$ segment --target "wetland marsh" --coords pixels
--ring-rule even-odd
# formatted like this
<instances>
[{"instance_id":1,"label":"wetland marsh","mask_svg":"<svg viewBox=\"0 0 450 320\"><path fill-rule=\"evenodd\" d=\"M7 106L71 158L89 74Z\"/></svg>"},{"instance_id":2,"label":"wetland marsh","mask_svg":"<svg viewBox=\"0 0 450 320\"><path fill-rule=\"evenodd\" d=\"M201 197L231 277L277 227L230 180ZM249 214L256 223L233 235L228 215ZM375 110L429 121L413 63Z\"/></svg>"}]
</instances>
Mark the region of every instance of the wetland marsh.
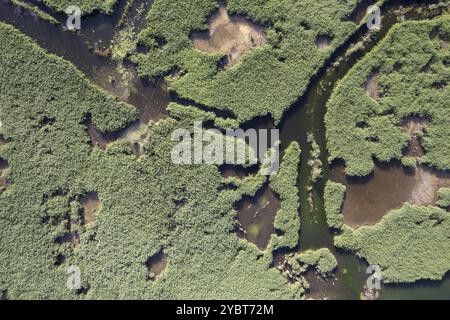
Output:
<instances>
[{"instance_id":1,"label":"wetland marsh","mask_svg":"<svg viewBox=\"0 0 450 320\"><path fill-rule=\"evenodd\" d=\"M60 24L50 23L8 1L0 0L1 83L0 118L5 126L0 129L0 229L2 233L0 290L7 299L50 298L227 299L234 298L295 299L359 299L364 292L368 262L381 265L388 279L379 292L379 299L448 299L450 292L449 217L446 208L437 208L439 190L450 186L448 135L449 95L449 4L445 1L381 1L382 29L371 33L365 25L366 11L372 1L344 1L319 12L322 19L313 18L325 1L261 1L258 6L249 0L135 1L127 8L126 1L108 2L110 6L92 1L84 8L83 29L75 34L64 29L64 15L57 12L65 1L29 2L53 16ZM170 163L170 131L191 125L191 118L173 118L166 109L170 102L227 117L244 127L279 128L283 160L278 178L263 178L255 168L204 166L180 167ZM373 253L352 229L361 230L368 236L385 229L386 239L398 225L402 228L396 245L405 251L401 256L407 266L420 252L407 247L406 231L426 237L414 243L422 251L430 240L430 255L435 261L421 271L397 275L398 262L388 260L385 239L380 239L379 251ZM310 269L294 283L283 274L292 267L286 265L289 255L325 248L337 259L337 267L327 278ZM345 226L333 231L327 223L326 185L329 180L346 186L339 213ZM83 289L73 293L66 289L63 268L71 264L81 265L83 277ZM321 178L312 179L310 134L320 150ZM23 276L20 266L29 258L37 258L36 268L47 271L43 283L31 265ZM129 46L118 36L122 30L131 30L131 49L116 55L112 52ZM420 228L409 225L407 213L416 214ZM6 53L14 48L19 52L16 58ZM18 83L21 93L7 83ZM402 58L409 47L410 59ZM14 232L7 230L10 225L17 226ZM324 23L333 16L332 26ZM35 75L45 74L44 81Z\"/></svg>"}]
</instances>

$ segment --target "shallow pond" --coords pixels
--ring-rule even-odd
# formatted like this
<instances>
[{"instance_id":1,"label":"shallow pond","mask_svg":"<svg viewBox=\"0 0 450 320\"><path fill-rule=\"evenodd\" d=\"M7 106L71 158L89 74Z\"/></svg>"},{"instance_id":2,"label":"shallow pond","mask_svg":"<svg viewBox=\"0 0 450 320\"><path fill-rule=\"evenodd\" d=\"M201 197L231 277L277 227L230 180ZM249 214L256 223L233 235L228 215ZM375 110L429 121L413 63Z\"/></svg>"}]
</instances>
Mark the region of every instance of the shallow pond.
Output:
<instances>
[{"instance_id":1,"label":"shallow pond","mask_svg":"<svg viewBox=\"0 0 450 320\"><path fill-rule=\"evenodd\" d=\"M259 249L264 250L268 245L271 235L275 233L274 222L276 214L280 207L280 201L268 185L259 190L254 199L249 198L245 198L237 204L237 209L239 213L238 218L239 225L236 233L241 237L257 245Z\"/></svg>"},{"instance_id":2,"label":"shallow pond","mask_svg":"<svg viewBox=\"0 0 450 320\"><path fill-rule=\"evenodd\" d=\"M243 17L235 15L229 15L225 6L221 4L217 12L212 15L208 22L209 32L194 32L191 37L195 47L200 50L211 53L222 52L228 54L226 65L230 66L238 63L242 55L251 48L266 43L265 34L263 28L247 20Z\"/></svg>"}]
</instances>

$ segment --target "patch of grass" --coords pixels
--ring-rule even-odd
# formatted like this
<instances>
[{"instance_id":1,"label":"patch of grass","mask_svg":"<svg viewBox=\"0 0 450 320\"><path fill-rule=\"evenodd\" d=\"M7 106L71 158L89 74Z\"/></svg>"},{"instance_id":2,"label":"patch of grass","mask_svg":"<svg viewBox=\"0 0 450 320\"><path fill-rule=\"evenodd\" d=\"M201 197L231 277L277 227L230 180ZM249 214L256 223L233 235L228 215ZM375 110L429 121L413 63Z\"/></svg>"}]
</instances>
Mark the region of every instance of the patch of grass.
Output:
<instances>
[{"instance_id":1,"label":"patch of grass","mask_svg":"<svg viewBox=\"0 0 450 320\"><path fill-rule=\"evenodd\" d=\"M301 151L297 142L292 142L286 150L278 173L270 177L270 184L274 192L278 194L281 200L281 206L276 215L274 225L277 230L281 231L282 236L273 235L270 244L273 250L281 248L293 248L297 246L299 240L300 220L298 211L299 205L299 201L297 185L298 169Z\"/></svg>"},{"instance_id":2,"label":"patch of grass","mask_svg":"<svg viewBox=\"0 0 450 320\"><path fill-rule=\"evenodd\" d=\"M341 229L343 225L343 216L341 211L342 205L345 195L346 188L345 185L331 181L327 181L325 188L324 195L324 203L327 221L329 227L336 229Z\"/></svg>"}]
</instances>

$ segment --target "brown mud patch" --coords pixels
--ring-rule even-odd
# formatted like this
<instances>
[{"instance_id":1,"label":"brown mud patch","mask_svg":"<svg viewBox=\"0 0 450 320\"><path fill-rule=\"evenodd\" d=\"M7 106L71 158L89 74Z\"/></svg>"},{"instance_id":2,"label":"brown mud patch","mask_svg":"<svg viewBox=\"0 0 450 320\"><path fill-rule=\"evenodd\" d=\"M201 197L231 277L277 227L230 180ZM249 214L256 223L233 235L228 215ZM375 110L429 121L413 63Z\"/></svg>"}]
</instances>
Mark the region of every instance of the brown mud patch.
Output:
<instances>
[{"instance_id":1,"label":"brown mud patch","mask_svg":"<svg viewBox=\"0 0 450 320\"><path fill-rule=\"evenodd\" d=\"M0 158L0 172L8 168L9 167L8 162L9 161Z\"/></svg>"},{"instance_id":2,"label":"brown mud patch","mask_svg":"<svg viewBox=\"0 0 450 320\"><path fill-rule=\"evenodd\" d=\"M149 271L150 275L150 279L154 280L154 279L164 271L166 267L168 262L168 258L167 257L164 253L162 249L161 251L160 251L154 255L148 258L145 264Z\"/></svg>"},{"instance_id":3,"label":"brown mud patch","mask_svg":"<svg viewBox=\"0 0 450 320\"><path fill-rule=\"evenodd\" d=\"M438 198L438 190L445 187L446 188L450 187L450 172L437 171L427 167L419 167L415 172L416 183L411 193L410 202L415 204L420 205L426 206L435 205Z\"/></svg>"},{"instance_id":4,"label":"brown mud patch","mask_svg":"<svg viewBox=\"0 0 450 320\"><path fill-rule=\"evenodd\" d=\"M96 214L99 210L101 205L100 201L96 192L88 192L88 193L82 196L81 198L81 202L83 207L83 211L82 215L84 224L88 224L94 221L95 216Z\"/></svg>"},{"instance_id":5,"label":"brown mud patch","mask_svg":"<svg viewBox=\"0 0 450 320\"><path fill-rule=\"evenodd\" d=\"M380 97L378 90L379 86L378 87L379 73L378 71L375 71L370 75L365 84L365 88L368 95L372 98L379 101Z\"/></svg>"},{"instance_id":6,"label":"brown mud patch","mask_svg":"<svg viewBox=\"0 0 450 320\"><path fill-rule=\"evenodd\" d=\"M0 178L0 190L3 189L7 188L9 185L9 184L6 179L5 179L1 177Z\"/></svg>"},{"instance_id":7,"label":"brown mud patch","mask_svg":"<svg viewBox=\"0 0 450 320\"><path fill-rule=\"evenodd\" d=\"M0 146L7 144L7 142L4 138L4 137L0 135Z\"/></svg>"},{"instance_id":8,"label":"brown mud patch","mask_svg":"<svg viewBox=\"0 0 450 320\"><path fill-rule=\"evenodd\" d=\"M274 226L275 217L280 207L280 201L268 185L267 185L258 191L255 197L245 199L238 203L237 209L239 214L237 219L239 224L237 231L238 236L257 245L259 249L264 250L268 245L271 235L276 233Z\"/></svg>"},{"instance_id":9,"label":"brown mud patch","mask_svg":"<svg viewBox=\"0 0 450 320\"><path fill-rule=\"evenodd\" d=\"M315 44L318 49L320 50L324 50L330 47L332 40L329 36L318 36L315 40Z\"/></svg>"},{"instance_id":10,"label":"brown mud patch","mask_svg":"<svg viewBox=\"0 0 450 320\"><path fill-rule=\"evenodd\" d=\"M220 5L219 10L211 16L208 22L209 32L194 32L191 37L195 48L205 52L212 53L222 52L228 54L227 60L225 65L231 66L237 64L240 60L243 54L253 47L260 46L266 43L266 39L263 27L245 19L244 17L236 15L229 15L224 5Z\"/></svg>"},{"instance_id":11,"label":"brown mud patch","mask_svg":"<svg viewBox=\"0 0 450 320\"><path fill-rule=\"evenodd\" d=\"M438 171L422 166L415 169L408 169L397 162L393 164L386 164L376 163L374 171L371 175L363 178L347 177L345 175L343 166L338 166L332 169L330 176L331 180L344 184L347 188L342 209L344 220L346 224L356 228L365 225L372 225L378 223L384 215L393 209L399 208L406 202L418 205L434 205L437 200L437 193L439 188L450 186L450 172L444 172Z\"/></svg>"}]
</instances>

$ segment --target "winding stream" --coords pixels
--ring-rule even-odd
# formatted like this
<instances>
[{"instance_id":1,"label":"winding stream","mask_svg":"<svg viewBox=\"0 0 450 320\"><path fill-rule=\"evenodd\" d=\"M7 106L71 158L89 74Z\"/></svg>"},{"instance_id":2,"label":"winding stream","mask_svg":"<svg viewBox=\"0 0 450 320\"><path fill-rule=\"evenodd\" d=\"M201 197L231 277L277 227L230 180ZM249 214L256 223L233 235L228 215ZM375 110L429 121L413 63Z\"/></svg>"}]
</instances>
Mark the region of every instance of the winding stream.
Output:
<instances>
[{"instance_id":1,"label":"winding stream","mask_svg":"<svg viewBox=\"0 0 450 320\"><path fill-rule=\"evenodd\" d=\"M285 149L291 141L298 141L302 150L298 187L301 204L300 208L301 226L299 246L296 250L302 250L326 247L332 251L338 260L339 267L335 278L327 281L318 278L313 274L308 274L307 278L311 285L309 296L314 298L359 299L365 282L368 276L366 272L367 264L353 255L336 249L333 245L333 236L326 223L323 200L324 183L329 179L345 179L337 166L333 168L328 165L324 121L326 110L326 103L335 85L355 63L375 46L398 20L396 9L402 6L408 7L417 2L396 0L389 2L382 7L383 19L382 28L365 48L346 56L347 49L360 40L368 33L364 24L332 56L311 82L307 91L285 115L280 125L281 150ZM115 34L125 2L120 0L113 16L98 14L82 19L82 32L78 34L66 31L61 25L53 25L13 5L7 0L0 0L0 21L11 24L32 38L43 48L70 61L92 81L99 86L136 107L140 114L140 123L148 123L149 119L157 120L167 116L165 109L171 98L162 84L151 84L134 76L131 89L122 86L116 63L107 58L94 54L107 49ZM443 281L421 281L411 285L384 285L380 293L380 299L400 298L405 299L440 299L450 297L450 276L448 273ZM314 206L311 210L308 200L309 193L307 189L311 170L307 162L311 146L307 141L307 132L312 132L321 150L320 158L323 164L324 178L314 185L312 196ZM363 19L367 6L372 2L364 1L352 15L352 19L357 23ZM136 15L138 6L146 2L145 11L150 7L152 1L134 1L127 18ZM413 11L405 15L405 19L420 19L429 18L433 15L425 11L419 14ZM36 5L44 11L50 13L62 23L65 15L54 13L41 4L33 1L27 1ZM381 177L377 176L377 186L388 183L385 178ZM145 23L142 17L135 24L137 29L142 28ZM275 260L281 261L284 253L279 253ZM135 72L132 65L126 64L127 69ZM99 134L92 126L93 135ZM242 204L250 207L252 202ZM333 67L335 61L339 61L338 65ZM268 119L258 119L260 123ZM268 207L264 202L263 207Z\"/></svg>"}]
</instances>

